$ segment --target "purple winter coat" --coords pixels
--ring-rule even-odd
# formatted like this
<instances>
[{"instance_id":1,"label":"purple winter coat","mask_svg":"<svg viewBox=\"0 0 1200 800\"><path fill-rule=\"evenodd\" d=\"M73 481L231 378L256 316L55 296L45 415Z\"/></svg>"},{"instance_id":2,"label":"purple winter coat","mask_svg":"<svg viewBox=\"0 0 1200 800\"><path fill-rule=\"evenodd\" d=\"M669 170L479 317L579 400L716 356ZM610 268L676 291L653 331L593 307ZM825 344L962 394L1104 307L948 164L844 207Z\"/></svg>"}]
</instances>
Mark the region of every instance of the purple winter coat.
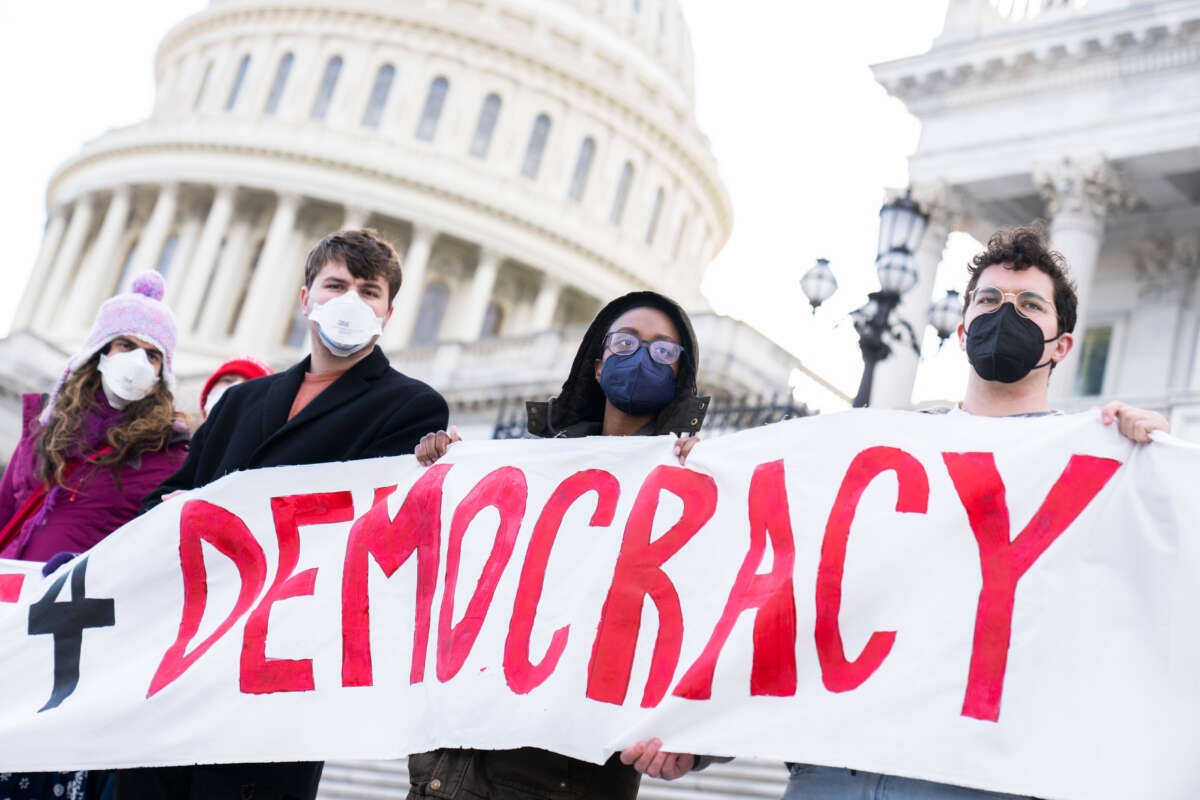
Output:
<instances>
[{"instance_id":1,"label":"purple winter coat","mask_svg":"<svg viewBox=\"0 0 1200 800\"><path fill-rule=\"evenodd\" d=\"M164 451L144 452L120 466L120 489L114 480L113 467L84 463L67 479L67 487L52 486L47 492L41 509L33 515L0 554L4 558L43 562L60 552L82 553L137 515L143 498L180 467L186 455L186 441L172 442ZM38 427L36 419L43 403L41 394L25 394L23 398L23 434L0 482L0 526L5 525L22 506L40 483L35 438ZM109 406L101 391L99 395L100 406L85 426L85 456L106 442L104 434L110 426L119 422L123 414Z\"/></svg>"}]
</instances>

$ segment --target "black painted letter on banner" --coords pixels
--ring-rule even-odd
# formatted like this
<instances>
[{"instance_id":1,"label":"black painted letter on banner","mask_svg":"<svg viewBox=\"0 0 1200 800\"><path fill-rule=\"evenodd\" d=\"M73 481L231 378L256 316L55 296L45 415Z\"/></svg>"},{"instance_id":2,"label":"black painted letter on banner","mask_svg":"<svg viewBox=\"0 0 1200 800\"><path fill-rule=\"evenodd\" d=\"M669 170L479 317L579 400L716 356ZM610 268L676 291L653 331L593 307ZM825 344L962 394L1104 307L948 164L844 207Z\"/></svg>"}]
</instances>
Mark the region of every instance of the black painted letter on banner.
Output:
<instances>
[{"instance_id":1,"label":"black painted letter on banner","mask_svg":"<svg viewBox=\"0 0 1200 800\"><path fill-rule=\"evenodd\" d=\"M65 574L56 580L44 596L29 608L28 635L52 634L54 638L54 681L51 697L38 713L58 706L76 690L80 675L79 666L82 644L82 631L87 628L107 627L115 625L114 599L87 599L85 592L86 558L71 571L71 600L58 602L57 598L68 576Z\"/></svg>"}]
</instances>

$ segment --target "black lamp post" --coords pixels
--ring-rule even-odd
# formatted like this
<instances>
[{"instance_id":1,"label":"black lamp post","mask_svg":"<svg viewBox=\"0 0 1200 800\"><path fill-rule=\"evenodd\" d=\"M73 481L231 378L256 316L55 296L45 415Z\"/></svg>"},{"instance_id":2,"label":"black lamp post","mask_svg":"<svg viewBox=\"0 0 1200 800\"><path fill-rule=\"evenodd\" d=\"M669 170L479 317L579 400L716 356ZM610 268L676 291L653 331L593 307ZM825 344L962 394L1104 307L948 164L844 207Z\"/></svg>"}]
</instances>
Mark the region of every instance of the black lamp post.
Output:
<instances>
[{"instance_id":1,"label":"black lamp post","mask_svg":"<svg viewBox=\"0 0 1200 800\"><path fill-rule=\"evenodd\" d=\"M906 191L905 195L885 204L880 211L880 224L876 268L881 290L870 293L868 303L850 315L859 337L864 363L864 370L857 395L853 402L854 407L864 407L869 404L876 365L891 354L891 346L886 339L906 340L919 355L920 349L916 334L905 320L892 318L892 312L899 304L903 294L915 286L919 277L914 264L916 250L925 231L928 216L911 197L911 191ZM818 259L817 264L802 277L801 285L814 309L830 297L837 288L836 281L826 259Z\"/></svg>"}]
</instances>

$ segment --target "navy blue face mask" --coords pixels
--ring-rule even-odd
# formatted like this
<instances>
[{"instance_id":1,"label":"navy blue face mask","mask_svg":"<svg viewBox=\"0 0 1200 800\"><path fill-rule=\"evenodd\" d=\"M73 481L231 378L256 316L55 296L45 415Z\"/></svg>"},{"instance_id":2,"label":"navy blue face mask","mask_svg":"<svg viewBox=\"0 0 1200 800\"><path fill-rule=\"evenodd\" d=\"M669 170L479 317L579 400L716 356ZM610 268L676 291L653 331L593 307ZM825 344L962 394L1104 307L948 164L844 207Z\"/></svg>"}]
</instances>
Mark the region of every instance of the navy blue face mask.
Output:
<instances>
[{"instance_id":1,"label":"navy blue face mask","mask_svg":"<svg viewBox=\"0 0 1200 800\"><path fill-rule=\"evenodd\" d=\"M645 346L639 346L634 353L624 356L613 354L605 361L601 370L600 385L609 402L619 410L632 416L642 416L659 411L674 399L676 391L676 376L670 366L653 360Z\"/></svg>"}]
</instances>

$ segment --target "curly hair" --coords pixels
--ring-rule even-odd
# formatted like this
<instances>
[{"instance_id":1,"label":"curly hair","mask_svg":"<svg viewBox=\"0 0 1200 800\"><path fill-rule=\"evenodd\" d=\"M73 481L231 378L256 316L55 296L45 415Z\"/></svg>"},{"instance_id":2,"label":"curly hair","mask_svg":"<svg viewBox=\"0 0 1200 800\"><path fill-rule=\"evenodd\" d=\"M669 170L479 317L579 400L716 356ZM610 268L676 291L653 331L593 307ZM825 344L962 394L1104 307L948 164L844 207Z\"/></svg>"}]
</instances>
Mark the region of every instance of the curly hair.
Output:
<instances>
[{"instance_id":1,"label":"curly hair","mask_svg":"<svg viewBox=\"0 0 1200 800\"><path fill-rule=\"evenodd\" d=\"M49 484L64 486L64 471L67 463L79 454L82 441L84 422L90 413L99 406L97 396L101 386L101 378L98 366L100 352L73 372L62 385L55 400L49 423L38 431L35 444L39 462L40 477ZM115 481L120 488L119 470L121 466L142 453L164 450L175 436L174 424L177 417L172 393L164 381L159 380L149 396L125 406L124 420L106 430L106 438L111 451L97 457L94 462L100 466L112 466Z\"/></svg>"},{"instance_id":2,"label":"curly hair","mask_svg":"<svg viewBox=\"0 0 1200 800\"><path fill-rule=\"evenodd\" d=\"M1051 278L1054 288L1054 302L1059 333L1072 333L1076 323L1078 302L1075 285L1068 275L1068 266L1061 252L1050 250L1040 223L1030 226L1001 228L991 236L984 251L975 255L968 266L970 277L964 297L963 314L968 310L972 295L984 270L991 266L1001 265L1016 271L1036 268Z\"/></svg>"}]
</instances>

